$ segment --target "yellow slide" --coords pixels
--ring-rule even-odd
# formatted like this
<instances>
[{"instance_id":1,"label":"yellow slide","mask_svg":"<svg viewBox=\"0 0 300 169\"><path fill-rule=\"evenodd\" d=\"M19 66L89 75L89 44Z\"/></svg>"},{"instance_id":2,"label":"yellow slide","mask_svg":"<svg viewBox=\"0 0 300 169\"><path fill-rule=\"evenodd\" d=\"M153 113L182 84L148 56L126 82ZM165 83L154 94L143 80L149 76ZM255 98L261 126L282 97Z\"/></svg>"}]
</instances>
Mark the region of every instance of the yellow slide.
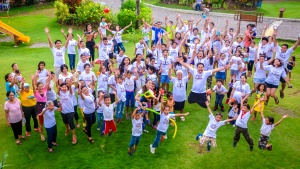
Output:
<instances>
[{"instance_id":1,"label":"yellow slide","mask_svg":"<svg viewBox=\"0 0 300 169\"><path fill-rule=\"evenodd\" d=\"M7 34L13 37L15 41L15 43L16 43L20 41L25 42L30 42L30 37L28 36L26 36L13 28L9 26L1 21L0 22L0 32L6 33Z\"/></svg>"}]
</instances>

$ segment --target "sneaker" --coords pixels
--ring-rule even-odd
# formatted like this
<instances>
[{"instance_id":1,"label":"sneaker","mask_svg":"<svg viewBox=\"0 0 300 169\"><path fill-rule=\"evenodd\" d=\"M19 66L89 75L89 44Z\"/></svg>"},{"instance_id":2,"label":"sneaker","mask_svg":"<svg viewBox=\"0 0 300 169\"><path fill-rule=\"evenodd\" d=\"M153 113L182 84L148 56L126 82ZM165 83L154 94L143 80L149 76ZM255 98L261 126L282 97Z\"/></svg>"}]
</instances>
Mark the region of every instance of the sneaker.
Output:
<instances>
[{"instance_id":1,"label":"sneaker","mask_svg":"<svg viewBox=\"0 0 300 169\"><path fill-rule=\"evenodd\" d=\"M253 146L250 146L250 151L253 151Z\"/></svg>"},{"instance_id":2,"label":"sneaker","mask_svg":"<svg viewBox=\"0 0 300 169\"><path fill-rule=\"evenodd\" d=\"M233 143L233 147L236 147L237 143ZM253 149L253 148L252 147L252 149Z\"/></svg>"},{"instance_id":3,"label":"sneaker","mask_svg":"<svg viewBox=\"0 0 300 169\"><path fill-rule=\"evenodd\" d=\"M100 129L101 128L97 128L98 132Z\"/></svg>"},{"instance_id":4,"label":"sneaker","mask_svg":"<svg viewBox=\"0 0 300 169\"><path fill-rule=\"evenodd\" d=\"M74 135L72 139L72 143L73 145L77 144L77 137Z\"/></svg>"},{"instance_id":5,"label":"sneaker","mask_svg":"<svg viewBox=\"0 0 300 169\"><path fill-rule=\"evenodd\" d=\"M214 105L213 111L216 111L217 109L216 105L215 107Z\"/></svg>"},{"instance_id":6,"label":"sneaker","mask_svg":"<svg viewBox=\"0 0 300 169\"><path fill-rule=\"evenodd\" d=\"M182 116L180 117L181 121L185 121L185 120L184 116Z\"/></svg>"},{"instance_id":7,"label":"sneaker","mask_svg":"<svg viewBox=\"0 0 300 169\"><path fill-rule=\"evenodd\" d=\"M38 128L34 128L35 131L39 133L42 131Z\"/></svg>"},{"instance_id":8,"label":"sneaker","mask_svg":"<svg viewBox=\"0 0 300 169\"><path fill-rule=\"evenodd\" d=\"M163 139L167 139L167 134L163 136L165 138Z\"/></svg>"},{"instance_id":9,"label":"sneaker","mask_svg":"<svg viewBox=\"0 0 300 169\"><path fill-rule=\"evenodd\" d=\"M152 147L152 143L150 146L150 152L153 154L155 154L155 148Z\"/></svg>"},{"instance_id":10,"label":"sneaker","mask_svg":"<svg viewBox=\"0 0 300 169\"><path fill-rule=\"evenodd\" d=\"M224 112L225 112L225 111L224 107L221 107L221 111Z\"/></svg>"},{"instance_id":11,"label":"sneaker","mask_svg":"<svg viewBox=\"0 0 300 169\"><path fill-rule=\"evenodd\" d=\"M235 123L234 125L231 126L234 127L235 127Z\"/></svg>"},{"instance_id":12,"label":"sneaker","mask_svg":"<svg viewBox=\"0 0 300 169\"><path fill-rule=\"evenodd\" d=\"M144 129L143 131L147 133L150 132L148 130Z\"/></svg>"},{"instance_id":13,"label":"sneaker","mask_svg":"<svg viewBox=\"0 0 300 169\"><path fill-rule=\"evenodd\" d=\"M29 134L31 133L26 131L26 136L28 137L32 136Z\"/></svg>"}]
</instances>

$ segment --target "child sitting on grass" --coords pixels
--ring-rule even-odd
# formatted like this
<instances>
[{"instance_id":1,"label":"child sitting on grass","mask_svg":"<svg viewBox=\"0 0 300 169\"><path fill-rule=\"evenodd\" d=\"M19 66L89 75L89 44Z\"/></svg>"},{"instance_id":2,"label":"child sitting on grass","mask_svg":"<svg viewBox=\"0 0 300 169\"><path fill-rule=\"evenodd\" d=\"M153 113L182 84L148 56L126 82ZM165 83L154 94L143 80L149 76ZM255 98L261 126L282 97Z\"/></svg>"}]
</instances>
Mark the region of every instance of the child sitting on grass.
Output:
<instances>
[{"instance_id":1,"label":"child sitting on grass","mask_svg":"<svg viewBox=\"0 0 300 169\"><path fill-rule=\"evenodd\" d=\"M270 144L268 143L270 135L272 130L281 123L283 119L284 119L289 116L288 115L284 115L278 122L274 124L274 118L270 116L269 115L266 119L264 116L263 111L261 106L261 118L263 123L261 128L260 131L260 136L258 144L258 147L263 150L267 149L267 150L271 151L272 149L272 144Z\"/></svg>"},{"instance_id":2,"label":"child sitting on grass","mask_svg":"<svg viewBox=\"0 0 300 169\"><path fill-rule=\"evenodd\" d=\"M176 116L186 116L190 113L180 114L170 114L170 107L166 106L165 106L161 108L160 119L160 123L158 125L156 133L156 136L154 140L153 144L150 145L150 151L153 155L155 152L156 148L157 148L160 141L161 136L165 136L169 126L169 119Z\"/></svg>"},{"instance_id":3,"label":"child sitting on grass","mask_svg":"<svg viewBox=\"0 0 300 169\"><path fill-rule=\"evenodd\" d=\"M137 112L139 112L140 108L136 108L132 114L132 136L129 145L128 150L128 154L131 155L135 152L138 144L140 140L140 138L143 132L143 126L142 128L143 120L143 116L145 112L144 110L141 114Z\"/></svg>"},{"instance_id":4,"label":"child sitting on grass","mask_svg":"<svg viewBox=\"0 0 300 169\"><path fill-rule=\"evenodd\" d=\"M208 124L204 132L202 137L200 137L199 142L200 144L199 149L199 153L203 153L203 151L204 145L208 143L209 141L213 148L217 146L216 141L216 132L218 129L220 127L224 125L228 122L235 120L233 119L227 119L222 121L223 115L219 113L216 114L216 116L214 116L209 106L209 102L207 100L206 102L207 107L209 114L209 119L210 119Z\"/></svg>"}]
</instances>

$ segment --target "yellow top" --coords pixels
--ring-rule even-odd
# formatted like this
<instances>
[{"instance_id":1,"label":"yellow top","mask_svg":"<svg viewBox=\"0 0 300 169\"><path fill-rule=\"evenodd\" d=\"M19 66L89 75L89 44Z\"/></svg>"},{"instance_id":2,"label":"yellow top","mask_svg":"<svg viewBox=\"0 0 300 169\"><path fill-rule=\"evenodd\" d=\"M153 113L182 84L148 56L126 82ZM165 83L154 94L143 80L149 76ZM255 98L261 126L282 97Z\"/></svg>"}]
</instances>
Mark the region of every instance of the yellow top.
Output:
<instances>
[{"instance_id":1,"label":"yellow top","mask_svg":"<svg viewBox=\"0 0 300 169\"><path fill-rule=\"evenodd\" d=\"M263 93L258 93L256 94L256 98L254 104L255 104L260 101L260 98L265 96L265 92L261 92ZM254 109L254 111L259 112L260 112L260 108L262 105L262 110L264 110L264 107L265 101L262 101L261 103L257 105Z\"/></svg>"},{"instance_id":2,"label":"yellow top","mask_svg":"<svg viewBox=\"0 0 300 169\"><path fill-rule=\"evenodd\" d=\"M35 106L36 104L36 100L33 93L33 90L29 90L29 92L21 91L20 94L20 98L22 106L29 107Z\"/></svg>"}]
</instances>

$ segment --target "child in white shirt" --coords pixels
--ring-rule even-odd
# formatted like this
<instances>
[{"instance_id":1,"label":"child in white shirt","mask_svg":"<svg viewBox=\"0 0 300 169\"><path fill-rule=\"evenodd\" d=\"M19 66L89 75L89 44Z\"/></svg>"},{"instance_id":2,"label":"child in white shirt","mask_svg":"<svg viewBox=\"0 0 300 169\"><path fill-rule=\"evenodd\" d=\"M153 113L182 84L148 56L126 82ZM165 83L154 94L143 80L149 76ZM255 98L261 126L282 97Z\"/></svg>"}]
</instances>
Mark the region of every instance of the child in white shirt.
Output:
<instances>
[{"instance_id":1,"label":"child in white shirt","mask_svg":"<svg viewBox=\"0 0 300 169\"><path fill-rule=\"evenodd\" d=\"M122 118L124 111L124 107L126 99L126 93L124 84L123 79L121 75L119 75L116 80L117 80L116 88L117 92L117 95L119 99L118 105L117 103L116 114L117 122L120 123L122 122Z\"/></svg>"},{"instance_id":2,"label":"child in white shirt","mask_svg":"<svg viewBox=\"0 0 300 169\"><path fill-rule=\"evenodd\" d=\"M229 91L222 85L222 80L218 79L215 86L213 87L213 91L216 92L216 97L215 104L213 110L214 111L216 111L218 107L218 104L221 108L222 113L223 112L225 111L224 106L222 102L224 98L225 94Z\"/></svg>"},{"instance_id":3,"label":"child in white shirt","mask_svg":"<svg viewBox=\"0 0 300 169\"><path fill-rule=\"evenodd\" d=\"M274 124L274 118L270 116L266 118L264 116L263 110L261 105L261 118L263 123L260 130L260 136L258 144L258 147L263 150L267 149L267 150L271 151L272 149L272 144L270 144L268 143L270 135L272 130L281 123L283 119L284 119L289 116L287 114L282 117L278 122Z\"/></svg>"},{"instance_id":4,"label":"child in white shirt","mask_svg":"<svg viewBox=\"0 0 300 169\"><path fill-rule=\"evenodd\" d=\"M160 141L161 137L162 136L166 135L167 129L168 131L169 123L169 119L174 117L177 116L186 116L190 113L180 114L170 114L170 107L166 106L162 108L161 107L160 119L160 123L158 125L156 133L156 136L154 140L153 144L150 145L150 151L153 155L155 153L155 149L157 148Z\"/></svg>"},{"instance_id":5,"label":"child in white shirt","mask_svg":"<svg viewBox=\"0 0 300 169\"><path fill-rule=\"evenodd\" d=\"M140 114L138 113L140 108L136 108L133 113L131 117L132 117L132 136L129 145L128 150L128 154L131 155L135 152L137 147L140 140L140 138L143 132L143 126L142 128L143 120L143 116L145 112L144 110L143 113Z\"/></svg>"}]
</instances>

